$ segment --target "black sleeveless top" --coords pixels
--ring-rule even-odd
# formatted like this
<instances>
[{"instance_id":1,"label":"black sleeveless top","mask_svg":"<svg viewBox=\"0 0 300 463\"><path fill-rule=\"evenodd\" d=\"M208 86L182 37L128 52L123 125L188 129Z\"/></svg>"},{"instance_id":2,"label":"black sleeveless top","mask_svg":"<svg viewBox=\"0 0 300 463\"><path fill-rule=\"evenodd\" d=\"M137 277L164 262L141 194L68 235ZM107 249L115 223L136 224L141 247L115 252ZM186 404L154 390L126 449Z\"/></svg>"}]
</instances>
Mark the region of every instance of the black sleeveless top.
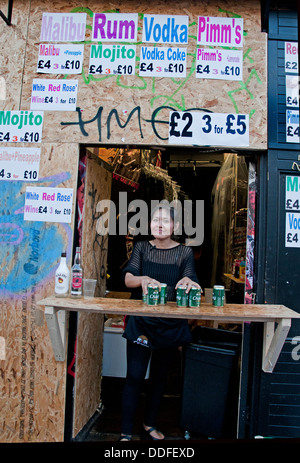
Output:
<instances>
[{"instance_id":1,"label":"black sleeveless top","mask_svg":"<svg viewBox=\"0 0 300 463\"><path fill-rule=\"evenodd\" d=\"M127 271L135 276L141 276L146 275L160 282L161 283L167 283L168 301L176 301L176 292L175 287L178 281L184 277L188 277L195 282L199 282L195 272L193 252L191 248L180 244L172 248L166 249L159 249L152 245L147 241L140 241L134 246L130 260L123 272L124 278ZM156 317L131 316L126 318L126 327L123 336L130 341L135 342L154 349L158 348L175 347L192 341L191 335L187 320ZM142 299L142 290L140 286L139 288L133 288L131 298L136 299Z\"/></svg>"}]
</instances>

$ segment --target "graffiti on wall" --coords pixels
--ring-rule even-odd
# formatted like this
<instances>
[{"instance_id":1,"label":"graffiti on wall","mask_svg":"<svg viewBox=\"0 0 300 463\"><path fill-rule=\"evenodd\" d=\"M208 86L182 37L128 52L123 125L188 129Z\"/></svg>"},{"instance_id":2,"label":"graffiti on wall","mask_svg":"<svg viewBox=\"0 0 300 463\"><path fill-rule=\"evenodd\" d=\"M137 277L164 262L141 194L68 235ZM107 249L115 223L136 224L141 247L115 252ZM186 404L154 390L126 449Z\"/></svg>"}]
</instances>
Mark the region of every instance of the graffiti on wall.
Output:
<instances>
[{"instance_id":1,"label":"graffiti on wall","mask_svg":"<svg viewBox=\"0 0 300 463\"><path fill-rule=\"evenodd\" d=\"M66 249L68 257L71 253L71 241L72 230L69 224L60 224L59 228L55 223L24 221L24 186L19 182L2 182L2 193L0 207L0 257L2 264L2 272L0 282L0 293L5 296L16 295L22 296L23 292L31 291L34 286L53 278L61 253ZM53 187L70 178L70 173L64 172L57 175L42 178L38 181L46 183Z\"/></svg>"}]
</instances>

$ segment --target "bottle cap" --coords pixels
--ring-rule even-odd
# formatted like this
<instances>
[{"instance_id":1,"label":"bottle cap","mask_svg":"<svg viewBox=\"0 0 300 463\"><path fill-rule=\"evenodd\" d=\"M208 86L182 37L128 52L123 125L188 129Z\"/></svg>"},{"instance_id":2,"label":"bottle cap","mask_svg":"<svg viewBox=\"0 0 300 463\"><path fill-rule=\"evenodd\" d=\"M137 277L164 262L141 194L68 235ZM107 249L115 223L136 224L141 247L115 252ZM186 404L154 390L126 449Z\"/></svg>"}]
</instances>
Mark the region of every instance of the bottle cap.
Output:
<instances>
[{"instance_id":1,"label":"bottle cap","mask_svg":"<svg viewBox=\"0 0 300 463\"><path fill-rule=\"evenodd\" d=\"M62 252L61 255L61 257L66 257L66 252Z\"/></svg>"}]
</instances>

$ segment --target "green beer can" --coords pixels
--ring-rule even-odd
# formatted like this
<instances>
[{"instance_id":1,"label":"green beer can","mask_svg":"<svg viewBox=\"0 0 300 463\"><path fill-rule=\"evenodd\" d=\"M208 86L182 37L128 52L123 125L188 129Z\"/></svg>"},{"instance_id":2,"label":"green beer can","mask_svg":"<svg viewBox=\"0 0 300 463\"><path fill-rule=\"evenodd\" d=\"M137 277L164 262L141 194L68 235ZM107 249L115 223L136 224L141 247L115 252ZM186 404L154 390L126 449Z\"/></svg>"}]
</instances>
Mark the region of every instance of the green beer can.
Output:
<instances>
[{"instance_id":1,"label":"green beer can","mask_svg":"<svg viewBox=\"0 0 300 463\"><path fill-rule=\"evenodd\" d=\"M176 300L177 306L180 307L187 307L188 305L188 295L186 292L186 287L182 285L180 285L177 289Z\"/></svg>"},{"instance_id":2,"label":"green beer can","mask_svg":"<svg viewBox=\"0 0 300 463\"><path fill-rule=\"evenodd\" d=\"M167 284L163 283L161 283L161 288L159 296L159 304L162 305L166 304L167 302Z\"/></svg>"},{"instance_id":3,"label":"green beer can","mask_svg":"<svg viewBox=\"0 0 300 463\"><path fill-rule=\"evenodd\" d=\"M201 298L201 290L194 286L190 289L189 294L189 307L198 307L200 306Z\"/></svg>"},{"instance_id":4,"label":"green beer can","mask_svg":"<svg viewBox=\"0 0 300 463\"><path fill-rule=\"evenodd\" d=\"M224 306L225 295L225 291L224 286L215 285L213 288L213 305L216 306Z\"/></svg>"},{"instance_id":5,"label":"green beer can","mask_svg":"<svg viewBox=\"0 0 300 463\"><path fill-rule=\"evenodd\" d=\"M159 289L158 285L153 285L149 284L148 286L147 303L149 305L155 306L153 305L158 305L159 299Z\"/></svg>"}]
</instances>

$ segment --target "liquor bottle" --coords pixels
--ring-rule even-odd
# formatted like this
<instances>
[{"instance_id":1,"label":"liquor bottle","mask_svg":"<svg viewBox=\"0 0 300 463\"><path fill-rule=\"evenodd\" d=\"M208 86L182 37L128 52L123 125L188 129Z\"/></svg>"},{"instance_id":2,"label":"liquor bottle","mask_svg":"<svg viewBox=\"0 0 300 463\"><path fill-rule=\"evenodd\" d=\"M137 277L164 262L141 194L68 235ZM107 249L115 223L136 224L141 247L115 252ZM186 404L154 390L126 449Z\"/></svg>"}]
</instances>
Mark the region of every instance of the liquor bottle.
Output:
<instances>
[{"instance_id":1,"label":"liquor bottle","mask_svg":"<svg viewBox=\"0 0 300 463\"><path fill-rule=\"evenodd\" d=\"M70 273L66 263L66 252L61 253L61 260L55 274L55 296L58 297L67 297L69 290L69 283Z\"/></svg>"},{"instance_id":2,"label":"liquor bottle","mask_svg":"<svg viewBox=\"0 0 300 463\"><path fill-rule=\"evenodd\" d=\"M81 297L82 295L82 274L83 274L81 265L80 248L81 247L76 247L76 253L74 259L74 265L72 266L71 273L72 276L71 281L71 296L74 297Z\"/></svg>"}]
</instances>

